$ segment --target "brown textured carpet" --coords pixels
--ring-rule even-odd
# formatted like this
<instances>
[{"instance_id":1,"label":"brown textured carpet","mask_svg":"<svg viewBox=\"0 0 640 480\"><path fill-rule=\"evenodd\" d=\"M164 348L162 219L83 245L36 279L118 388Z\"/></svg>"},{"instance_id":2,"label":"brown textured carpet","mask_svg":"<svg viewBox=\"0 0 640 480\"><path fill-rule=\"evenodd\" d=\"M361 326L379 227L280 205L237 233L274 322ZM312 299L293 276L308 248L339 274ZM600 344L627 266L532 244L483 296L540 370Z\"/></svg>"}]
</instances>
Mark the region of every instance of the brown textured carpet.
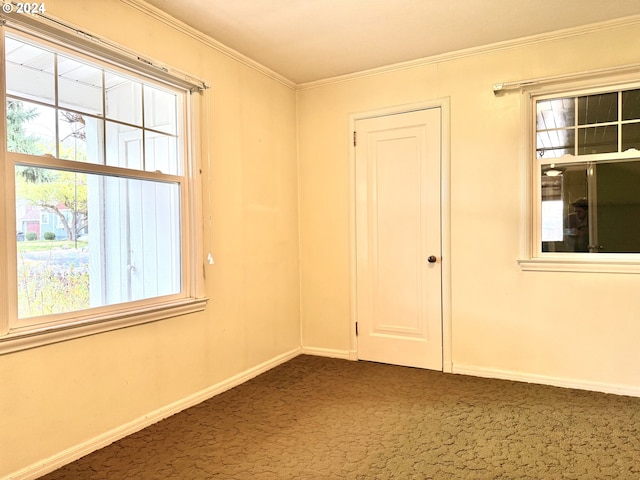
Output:
<instances>
[{"instance_id":1,"label":"brown textured carpet","mask_svg":"<svg viewBox=\"0 0 640 480\"><path fill-rule=\"evenodd\" d=\"M421 479L640 479L640 399L560 388L455 375L403 367L308 356L300 356L248 382L93 453L42 478L47 479L107 479L111 480L152 479L314 480L319 479Z\"/></svg>"}]
</instances>

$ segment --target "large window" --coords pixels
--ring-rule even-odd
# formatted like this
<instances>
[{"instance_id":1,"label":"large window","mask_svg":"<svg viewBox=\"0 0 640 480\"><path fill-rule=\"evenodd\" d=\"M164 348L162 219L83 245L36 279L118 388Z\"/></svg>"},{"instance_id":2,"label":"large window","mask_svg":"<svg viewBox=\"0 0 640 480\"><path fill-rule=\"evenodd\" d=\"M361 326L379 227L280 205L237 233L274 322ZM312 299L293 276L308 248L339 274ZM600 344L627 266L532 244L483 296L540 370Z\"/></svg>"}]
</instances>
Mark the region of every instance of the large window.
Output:
<instances>
[{"instance_id":1,"label":"large window","mask_svg":"<svg viewBox=\"0 0 640 480\"><path fill-rule=\"evenodd\" d=\"M4 28L2 41L4 64L2 100L6 113L3 129L7 136L1 152L8 204L15 216L8 234L6 292L0 293L0 303L7 303L6 319L0 318L0 341L100 324L102 329L111 321L118 325L146 321L185 311L183 305L196 302L194 222L193 163L188 155L189 90L167 83L21 31Z\"/></svg>"},{"instance_id":2,"label":"large window","mask_svg":"<svg viewBox=\"0 0 640 480\"><path fill-rule=\"evenodd\" d=\"M593 89L533 96L533 138L532 147L534 186L534 235L533 258L568 262L574 265L587 262L596 263L638 264L640 260L640 139L640 85L628 85L597 90Z\"/></svg>"}]
</instances>

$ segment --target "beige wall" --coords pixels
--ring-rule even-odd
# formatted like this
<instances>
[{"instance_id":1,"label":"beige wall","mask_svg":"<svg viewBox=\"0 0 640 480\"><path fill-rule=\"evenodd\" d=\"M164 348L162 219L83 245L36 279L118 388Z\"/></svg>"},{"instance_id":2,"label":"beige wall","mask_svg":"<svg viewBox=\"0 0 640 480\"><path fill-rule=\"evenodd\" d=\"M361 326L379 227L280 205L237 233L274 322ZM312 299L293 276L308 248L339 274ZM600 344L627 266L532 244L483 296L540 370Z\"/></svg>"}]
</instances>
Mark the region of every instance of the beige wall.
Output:
<instances>
[{"instance_id":1,"label":"beige wall","mask_svg":"<svg viewBox=\"0 0 640 480\"><path fill-rule=\"evenodd\" d=\"M602 389L640 392L640 363L636 362L640 332L640 296L636 294L639 284L638 275L523 272L517 262L520 250L524 168L522 157L520 94L513 92L494 97L492 84L636 63L640 46L640 24L631 25L465 56L451 57L409 68L331 83L303 86L298 93L299 128L301 305L303 344L308 349L323 349L348 356L353 327L350 308L349 227L349 173L350 149L349 116L356 113L445 97L450 98L451 168L451 351L454 371L545 381Z\"/></svg>"},{"instance_id":2,"label":"beige wall","mask_svg":"<svg viewBox=\"0 0 640 480\"><path fill-rule=\"evenodd\" d=\"M213 219L211 246L216 265L206 267L206 295L210 298L206 312L52 345L0 357L0 478L47 458L200 391L300 347L295 90L232 59L117 0L90 2L83 0L47 0L46 9L51 14L207 81L212 86L208 92L212 122L205 134L210 135L211 155L210 186L205 183L203 217ZM205 226L204 257L208 253L209 227ZM204 177L209 177L205 160ZM212 208L208 209L209 192Z\"/></svg>"}]
</instances>

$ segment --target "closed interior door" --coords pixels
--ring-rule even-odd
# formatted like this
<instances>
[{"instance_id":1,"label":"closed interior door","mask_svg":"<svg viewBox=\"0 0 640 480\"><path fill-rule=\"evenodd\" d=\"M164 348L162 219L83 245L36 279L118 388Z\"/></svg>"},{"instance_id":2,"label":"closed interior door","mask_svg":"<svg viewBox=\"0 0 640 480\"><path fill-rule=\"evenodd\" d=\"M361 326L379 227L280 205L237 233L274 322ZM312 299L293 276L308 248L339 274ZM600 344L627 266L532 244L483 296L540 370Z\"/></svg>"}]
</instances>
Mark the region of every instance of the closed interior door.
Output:
<instances>
[{"instance_id":1,"label":"closed interior door","mask_svg":"<svg viewBox=\"0 0 640 480\"><path fill-rule=\"evenodd\" d=\"M355 185L356 199L356 270L357 350L359 359L402 365L442 370L442 346L441 200L440 182L441 174L441 108L423 110L356 121Z\"/></svg>"}]
</instances>

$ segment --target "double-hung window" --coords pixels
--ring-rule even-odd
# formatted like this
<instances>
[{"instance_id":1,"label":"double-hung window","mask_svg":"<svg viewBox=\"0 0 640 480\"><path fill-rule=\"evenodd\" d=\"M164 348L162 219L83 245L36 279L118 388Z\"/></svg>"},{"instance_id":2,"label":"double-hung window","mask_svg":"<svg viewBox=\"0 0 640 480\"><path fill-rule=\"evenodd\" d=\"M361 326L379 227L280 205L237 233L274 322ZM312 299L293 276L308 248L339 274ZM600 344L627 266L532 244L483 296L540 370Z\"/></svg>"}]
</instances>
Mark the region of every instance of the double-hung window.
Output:
<instances>
[{"instance_id":1,"label":"double-hung window","mask_svg":"<svg viewBox=\"0 0 640 480\"><path fill-rule=\"evenodd\" d=\"M640 272L640 84L627 83L603 88L592 88L535 95L531 96L531 152L533 196L532 260L520 262L525 268L540 269Z\"/></svg>"},{"instance_id":2,"label":"double-hung window","mask_svg":"<svg viewBox=\"0 0 640 480\"><path fill-rule=\"evenodd\" d=\"M5 240L0 244L6 268L2 273L0 303L7 305L0 314L0 349L9 350L204 309L204 300L197 295L197 267L195 166L189 139L190 91L186 88L118 64L21 30L4 27L2 32L2 103L6 114L1 131L4 138L1 155L4 190Z\"/></svg>"}]
</instances>

